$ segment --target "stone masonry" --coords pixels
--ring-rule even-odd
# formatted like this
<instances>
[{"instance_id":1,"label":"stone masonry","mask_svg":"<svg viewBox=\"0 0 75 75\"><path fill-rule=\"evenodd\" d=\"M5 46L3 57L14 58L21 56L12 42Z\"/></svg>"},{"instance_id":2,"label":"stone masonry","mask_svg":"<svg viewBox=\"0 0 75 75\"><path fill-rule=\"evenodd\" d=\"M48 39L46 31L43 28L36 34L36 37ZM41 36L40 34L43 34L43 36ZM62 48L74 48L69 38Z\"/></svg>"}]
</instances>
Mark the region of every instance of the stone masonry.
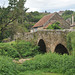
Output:
<instances>
[{"instance_id":1,"label":"stone masonry","mask_svg":"<svg viewBox=\"0 0 75 75\"><path fill-rule=\"evenodd\" d=\"M32 33L25 33L24 35L20 34L18 34L13 38L15 39L19 39L19 38L23 40L30 41L34 41L36 45L37 44L38 44L41 39L43 40L46 46L46 52L47 52L51 51L52 53L55 52L55 49L58 44L62 44L66 49L67 47L67 42L66 37L68 32L75 31L75 30L69 30L71 29L67 30L68 29L64 30L42 30Z\"/></svg>"}]
</instances>

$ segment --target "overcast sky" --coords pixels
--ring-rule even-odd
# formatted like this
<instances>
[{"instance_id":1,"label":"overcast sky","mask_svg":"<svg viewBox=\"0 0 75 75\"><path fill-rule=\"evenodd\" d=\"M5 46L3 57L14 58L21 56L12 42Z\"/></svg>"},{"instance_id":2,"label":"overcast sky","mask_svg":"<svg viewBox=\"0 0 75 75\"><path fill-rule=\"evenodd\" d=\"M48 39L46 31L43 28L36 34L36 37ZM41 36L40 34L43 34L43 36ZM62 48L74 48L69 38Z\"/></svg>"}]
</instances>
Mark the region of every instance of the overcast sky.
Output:
<instances>
[{"instance_id":1,"label":"overcast sky","mask_svg":"<svg viewBox=\"0 0 75 75\"><path fill-rule=\"evenodd\" d=\"M37 11L41 12L45 11L45 10L49 12L54 12L58 11L62 10L60 11L65 10L74 10L75 12L75 0L27 0L26 5L25 3L25 7L29 8L28 12L29 11ZM8 6L8 0L0 0L0 6Z\"/></svg>"}]
</instances>

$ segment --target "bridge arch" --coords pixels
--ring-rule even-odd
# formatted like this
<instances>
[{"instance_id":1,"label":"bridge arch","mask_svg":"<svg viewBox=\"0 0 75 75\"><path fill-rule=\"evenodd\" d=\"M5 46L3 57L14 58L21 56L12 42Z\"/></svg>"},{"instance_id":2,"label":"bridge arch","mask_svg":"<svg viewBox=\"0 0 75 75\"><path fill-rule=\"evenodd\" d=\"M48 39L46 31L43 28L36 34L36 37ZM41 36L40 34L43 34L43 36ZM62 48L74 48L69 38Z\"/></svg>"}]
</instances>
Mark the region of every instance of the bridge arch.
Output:
<instances>
[{"instance_id":1,"label":"bridge arch","mask_svg":"<svg viewBox=\"0 0 75 75\"><path fill-rule=\"evenodd\" d=\"M61 55L65 54L69 54L68 50L67 49L64 45L60 43L61 44L57 44L56 48L55 46L55 51L53 51L59 54L63 54Z\"/></svg>"},{"instance_id":2,"label":"bridge arch","mask_svg":"<svg viewBox=\"0 0 75 75\"><path fill-rule=\"evenodd\" d=\"M39 47L39 52L44 53L42 54L46 53L46 45L43 39L40 39L38 43L38 45L40 48Z\"/></svg>"}]
</instances>

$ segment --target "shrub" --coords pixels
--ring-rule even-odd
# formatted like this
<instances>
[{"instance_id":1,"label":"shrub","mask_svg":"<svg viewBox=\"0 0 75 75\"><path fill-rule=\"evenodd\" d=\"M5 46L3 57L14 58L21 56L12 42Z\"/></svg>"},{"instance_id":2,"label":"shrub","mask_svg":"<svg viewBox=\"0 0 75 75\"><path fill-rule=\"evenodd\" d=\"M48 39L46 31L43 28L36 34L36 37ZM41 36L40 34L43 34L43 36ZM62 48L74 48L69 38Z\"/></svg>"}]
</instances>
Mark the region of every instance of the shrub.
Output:
<instances>
[{"instance_id":1,"label":"shrub","mask_svg":"<svg viewBox=\"0 0 75 75\"><path fill-rule=\"evenodd\" d=\"M11 44L7 43L0 43L0 55L8 56L13 58L18 57L19 57L19 55L16 49L11 46Z\"/></svg>"},{"instance_id":2,"label":"shrub","mask_svg":"<svg viewBox=\"0 0 75 75\"><path fill-rule=\"evenodd\" d=\"M60 29L62 28L58 25L61 23L57 22L53 24L48 26L47 29Z\"/></svg>"},{"instance_id":3,"label":"shrub","mask_svg":"<svg viewBox=\"0 0 75 75\"><path fill-rule=\"evenodd\" d=\"M21 41L18 41L14 43L0 43L0 55L8 56L14 58L21 58L28 57L32 57L40 53L39 52L38 49L40 48L32 43L28 42L27 42L23 40L19 40Z\"/></svg>"},{"instance_id":4,"label":"shrub","mask_svg":"<svg viewBox=\"0 0 75 75\"><path fill-rule=\"evenodd\" d=\"M30 70L42 70L45 72L60 73L61 73L69 75L74 75L75 73L75 62L74 64L75 60L75 57L73 56L69 56L64 54L64 55L53 54L49 53L50 54L40 55L36 56L33 60L27 61L23 63L23 67L22 71L25 70L23 71Z\"/></svg>"},{"instance_id":5,"label":"shrub","mask_svg":"<svg viewBox=\"0 0 75 75\"><path fill-rule=\"evenodd\" d=\"M14 63L13 63L11 58L3 56L0 56L0 75L18 75L17 65Z\"/></svg>"},{"instance_id":6,"label":"shrub","mask_svg":"<svg viewBox=\"0 0 75 75\"><path fill-rule=\"evenodd\" d=\"M32 43L28 42L27 42L23 40L16 42L16 44L12 46L15 48L16 48L17 52L21 55L19 56L23 58L26 57L32 57L38 54L39 54L38 48L40 48Z\"/></svg>"}]
</instances>

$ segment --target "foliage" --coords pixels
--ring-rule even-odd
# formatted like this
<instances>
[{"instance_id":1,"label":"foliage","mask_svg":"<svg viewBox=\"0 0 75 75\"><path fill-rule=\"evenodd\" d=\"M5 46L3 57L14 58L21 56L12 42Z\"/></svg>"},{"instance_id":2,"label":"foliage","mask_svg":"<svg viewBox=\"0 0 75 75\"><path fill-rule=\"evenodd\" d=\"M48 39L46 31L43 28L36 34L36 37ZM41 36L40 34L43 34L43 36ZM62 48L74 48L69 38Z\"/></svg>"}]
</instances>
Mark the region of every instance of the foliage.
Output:
<instances>
[{"instance_id":1,"label":"foliage","mask_svg":"<svg viewBox=\"0 0 75 75\"><path fill-rule=\"evenodd\" d=\"M44 16L50 14L48 13L40 13L37 11L33 11L35 12L26 13L26 17L25 20L29 22L37 22Z\"/></svg>"},{"instance_id":2,"label":"foliage","mask_svg":"<svg viewBox=\"0 0 75 75\"><path fill-rule=\"evenodd\" d=\"M18 24L19 25L21 26L19 27L23 28L21 25L23 25L24 21L25 13L27 10L28 9L24 7L24 5L26 1L27 0L18 0L20 1L14 0L8 0L9 2L9 3L8 7L4 8L6 7L1 7L0 10L0 41L3 41L1 40L10 36L12 37L16 32L16 28L19 32ZM14 33L14 34L13 35L13 33Z\"/></svg>"},{"instance_id":3,"label":"foliage","mask_svg":"<svg viewBox=\"0 0 75 75\"><path fill-rule=\"evenodd\" d=\"M72 15L74 12L70 10L66 10L62 15L62 16L65 20L72 17Z\"/></svg>"},{"instance_id":4,"label":"foliage","mask_svg":"<svg viewBox=\"0 0 75 75\"><path fill-rule=\"evenodd\" d=\"M11 47L13 46L7 43L0 43L0 55L8 56L13 58L18 57L19 57L19 55L17 51L14 47Z\"/></svg>"},{"instance_id":5,"label":"foliage","mask_svg":"<svg viewBox=\"0 0 75 75\"><path fill-rule=\"evenodd\" d=\"M40 53L39 52L38 49L40 48L32 43L28 42L27 42L23 40L22 41L18 41L14 43L0 43L0 55L8 56L14 58L21 58L32 57Z\"/></svg>"},{"instance_id":6,"label":"foliage","mask_svg":"<svg viewBox=\"0 0 75 75\"><path fill-rule=\"evenodd\" d=\"M75 32L69 32L67 36L67 39L69 43L68 42L68 47L71 52L72 50L72 53L75 57Z\"/></svg>"},{"instance_id":7,"label":"foliage","mask_svg":"<svg viewBox=\"0 0 75 75\"><path fill-rule=\"evenodd\" d=\"M71 54L72 51L72 47L71 38L70 36L67 36L67 47Z\"/></svg>"},{"instance_id":8,"label":"foliage","mask_svg":"<svg viewBox=\"0 0 75 75\"><path fill-rule=\"evenodd\" d=\"M12 62L12 59L6 56L0 56L0 75L17 75L18 74L17 65L16 64Z\"/></svg>"},{"instance_id":9,"label":"foliage","mask_svg":"<svg viewBox=\"0 0 75 75\"><path fill-rule=\"evenodd\" d=\"M26 6L24 6L26 2L26 0L8 0L9 3L7 7L0 7L0 42L4 39L10 37L11 37L12 41L13 39L13 37L16 33L21 32L21 33L28 32L33 25L38 21L45 15L49 13L39 13L38 11L27 13L25 12L29 9L24 7Z\"/></svg>"},{"instance_id":10,"label":"foliage","mask_svg":"<svg viewBox=\"0 0 75 75\"><path fill-rule=\"evenodd\" d=\"M62 14L65 15L69 15L73 14L73 11L69 10L67 10Z\"/></svg>"},{"instance_id":11,"label":"foliage","mask_svg":"<svg viewBox=\"0 0 75 75\"><path fill-rule=\"evenodd\" d=\"M31 28L31 27L36 23L32 22L25 21L24 24L24 28L26 28L27 28L28 32ZM25 30L26 30L27 29L25 29Z\"/></svg>"},{"instance_id":12,"label":"foliage","mask_svg":"<svg viewBox=\"0 0 75 75\"><path fill-rule=\"evenodd\" d=\"M21 72L17 75L62 75L64 74L55 73L51 73L47 72L49 73L45 72L47 73L40 71L42 70L38 70L34 71L31 71Z\"/></svg>"},{"instance_id":13,"label":"foliage","mask_svg":"<svg viewBox=\"0 0 75 75\"><path fill-rule=\"evenodd\" d=\"M25 61L23 64L23 68L21 68L21 71L33 71L40 70L44 72L48 72L57 73L63 73L65 75L65 74L68 75L74 75L75 73L75 62L74 64L75 60L75 57L74 56L70 56L63 54L65 55L52 54L53 53L48 53L44 55L39 55L35 56L35 58L34 59L29 61Z\"/></svg>"},{"instance_id":14,"label":"foliage","mask_svg":"<svg viewBox=\"0 0 75 75\"><path fill-rule=\"evenodd\" d=\"M61 23L57 22L53 24L52 24L47 27L47 29L60 29L62 28L58 25Z\"/></svg>"},{"instance_id":15,"label":"foliage","mask_svg":"<svg viewBox=\"0 0 75 75\"><path fill-rule=\"evenodd\" d=\"M15 43L17 44L13 45L16 49L18 53L19 52L21 58L28 57L32 57L38 54L39 54L38 48L40 48L32 43L28 42L27 42L23 40L21 41Z\"/></svg>"}]
</instances>

